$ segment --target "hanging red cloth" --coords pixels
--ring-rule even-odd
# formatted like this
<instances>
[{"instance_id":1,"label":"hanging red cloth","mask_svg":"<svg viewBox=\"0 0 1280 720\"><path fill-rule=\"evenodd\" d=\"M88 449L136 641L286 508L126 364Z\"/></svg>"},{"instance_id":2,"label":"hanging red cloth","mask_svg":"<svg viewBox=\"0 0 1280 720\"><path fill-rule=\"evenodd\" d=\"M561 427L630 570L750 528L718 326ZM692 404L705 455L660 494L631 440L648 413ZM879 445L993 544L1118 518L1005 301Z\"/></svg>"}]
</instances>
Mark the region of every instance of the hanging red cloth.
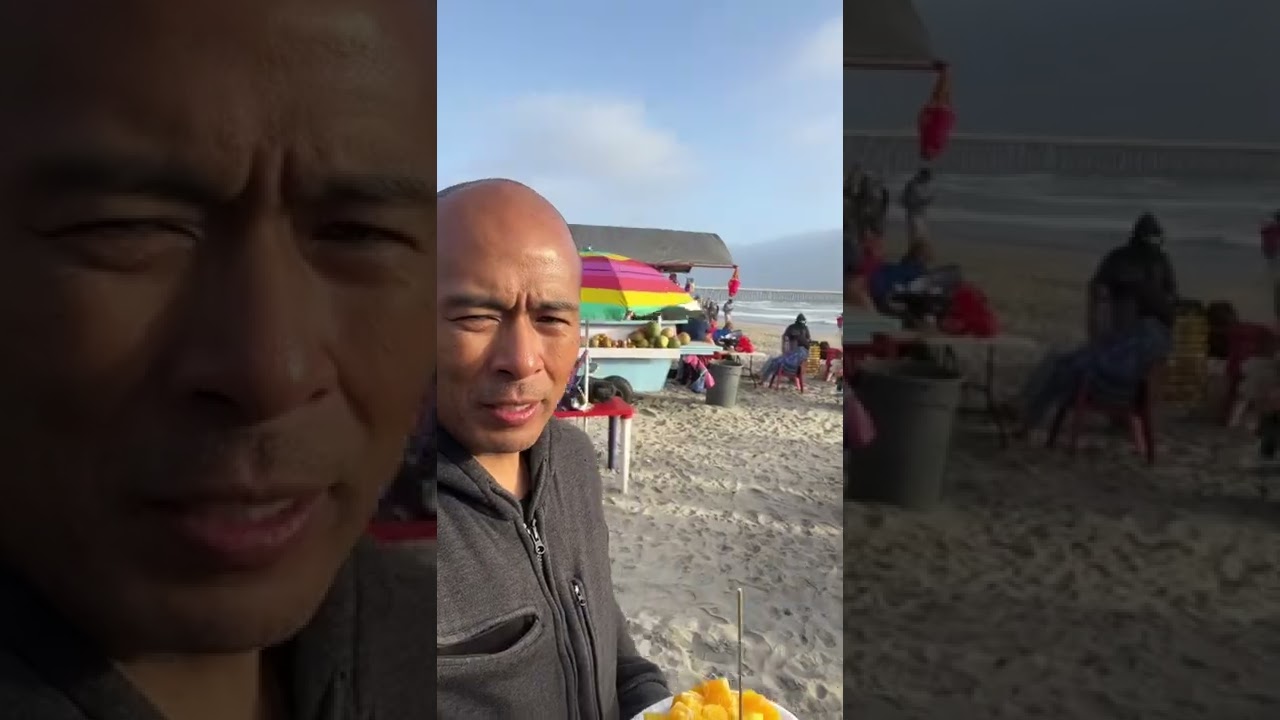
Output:
<instances>
[{"instance_id":1,"label":"hanging red cloth","mask_svg":"<svg viewBox=\"0 0 1280 720\"><path fill-rule=\"evenodd\" d=\"M951 79L950 68L945 64L938 64L935 82L928 102L921 110L918 117L918 130L919 148L921 160L928 162L934 160L944 152L955 124L955 114L952 108L951 97Z\"/></svg>"},{"instance_id":2,"label":"hanging red cloth","mask_svg":"<svg viewBox=\"0 0 1280 720\"><path fill-rule=\"evenodd\" d=\"M733 274L731 278L728 282L727 291L728 289L728 297L732 298L736 295L740 288L739 269L735 266L733 269Z\"/></svg>"}]
</instances>

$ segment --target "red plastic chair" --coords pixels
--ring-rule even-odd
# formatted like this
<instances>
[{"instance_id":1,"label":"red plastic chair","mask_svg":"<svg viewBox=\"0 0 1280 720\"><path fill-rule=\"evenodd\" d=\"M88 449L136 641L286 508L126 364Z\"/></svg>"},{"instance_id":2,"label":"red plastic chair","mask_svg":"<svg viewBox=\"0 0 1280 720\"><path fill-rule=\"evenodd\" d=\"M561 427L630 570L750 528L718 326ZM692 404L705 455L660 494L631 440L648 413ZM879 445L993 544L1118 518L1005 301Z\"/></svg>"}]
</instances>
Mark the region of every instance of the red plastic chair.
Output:
<instances>
[{"instance_id":1,"label":"red plastic chair","mask_svg":"<svg viewBox=\"0 0 1280 720\"><path fill-rule=\"evenodd\" d=\"M802 363L794 373L790 373L781 368L771 377L767 387L774 389L779 377L785 377L792 380L794 384L802 394L805 390L804 375L804 364Z\"/></svg>"},{"instance_id":2,"label":"red plastic chair","mask_svg":"<svg viewBox=\"0 0 1280 720\"><path fill-rule=\"evenodd\" d=\"M1068 445L1070 454L1075 455L1079 446L1080 422L1084 415L1091 412L1114 416L1119 412L1125 414L1129 423L1135 448L1150 466L1156 463L1156 445L1152 417L1152 382L1149 378L1142 383L1130 404L1126 407L1097 404L1090 393L1090 384L1086 381L1081 383L1071 400L1062 404L1055 416L1049 431L1045 447L1054 448L1064 422L1070 416Z\"/></svg>"}]
</instances>

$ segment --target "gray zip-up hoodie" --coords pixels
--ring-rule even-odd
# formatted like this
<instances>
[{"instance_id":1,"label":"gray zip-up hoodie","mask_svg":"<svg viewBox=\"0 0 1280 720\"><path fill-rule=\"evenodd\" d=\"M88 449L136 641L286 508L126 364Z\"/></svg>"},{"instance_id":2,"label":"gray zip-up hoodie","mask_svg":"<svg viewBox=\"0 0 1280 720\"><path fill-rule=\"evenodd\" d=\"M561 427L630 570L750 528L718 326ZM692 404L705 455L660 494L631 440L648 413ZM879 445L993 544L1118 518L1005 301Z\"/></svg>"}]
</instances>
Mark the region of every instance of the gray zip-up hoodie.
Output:
<instances>
[{"instance_id":1,"label":"gray zip-up hoodie","mask_svg":"<svg viewBox=\"0 0 1280 720\"><path fill-rule=\"evenodd\" d=\"M314 619L291 643L271 653L285 671L287 698L293 720L435 720L434 657L425 637L433 615L435 577L429 552L361 544L343 569ZM0 717L27 720L164 720L157 710L110 663L23 584L7 574L0 577Z\"/></svg>"},{"instance_id":2,"label":"gray zip-up hoodie","mask_svg":"<svg viewBox=\"0 0 1280 720\"><path fill-rule=\"evenodd\" d=\"M438 431L439 554L437 643L440 714L450 720L627 720L653 703L671 695L661 670L638 655L614 595L596 452L583 432L554 419L527 455L533 485L524 505L500 488L478 462L444 431Z\"/></svg>"}]
</instances>

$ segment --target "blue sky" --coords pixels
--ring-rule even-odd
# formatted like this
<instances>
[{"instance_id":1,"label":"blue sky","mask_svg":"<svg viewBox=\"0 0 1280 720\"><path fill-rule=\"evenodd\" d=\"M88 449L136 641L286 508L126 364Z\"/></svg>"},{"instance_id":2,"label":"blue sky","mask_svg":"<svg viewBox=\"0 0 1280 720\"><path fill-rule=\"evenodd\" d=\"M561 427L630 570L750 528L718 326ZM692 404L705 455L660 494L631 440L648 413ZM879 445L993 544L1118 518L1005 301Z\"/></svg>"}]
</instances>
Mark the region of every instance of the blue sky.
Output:
<instances>
[{"instance_id":1,"label":"blue sky","mask_svg":"<svg viewBox=\"0 0 1280 720\"><path fill-rule=\"evenodd\" d=\"M438 176L441 186L483 177L509 177L529 184L554 202L570 222L719 232L733 246L809 231L838 228L841 224L842 2L833 0L648 0L641 2L570 0L442 0L438 5Z\"/></svg>"}]
</instances>

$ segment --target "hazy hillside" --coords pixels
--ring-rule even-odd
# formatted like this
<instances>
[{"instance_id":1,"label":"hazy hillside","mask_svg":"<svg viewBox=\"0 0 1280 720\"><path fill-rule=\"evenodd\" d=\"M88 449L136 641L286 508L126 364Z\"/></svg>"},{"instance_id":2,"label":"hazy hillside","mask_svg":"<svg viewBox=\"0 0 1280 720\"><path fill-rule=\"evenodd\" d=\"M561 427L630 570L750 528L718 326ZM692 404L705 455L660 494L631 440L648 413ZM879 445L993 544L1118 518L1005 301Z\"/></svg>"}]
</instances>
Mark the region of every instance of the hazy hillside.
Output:
<instances>
[{"instance_id":1,"label":"hazy hillside","mask_svg":"<svg viewBox=\"0 0 1280 720\"><path fill-rule=\"evenodd\" d=\"M955 66L955 96L960 132L1280 142L1280 92L1276 91L1277 35L1280 31L1280 3L1273 0L1220 0L1213 2L1154 0L916 0L938 52ZM852 129L910 128L928 91L928 78L907 73L845 72L845 124Z\"/></svg>"},{"instance_id":2,"label":"hazy hillside","mask_svg":"<svg viewBox=\"0 0 1280 720\"><path fill-rule=\"evenodd\" d=\"M816 290L840 290L842 285L842 260L841 233L838 229L790 236L771 241L731 248L735 259L739 264L743 287L759 287Z\"/></svg>"}]
</instances>

